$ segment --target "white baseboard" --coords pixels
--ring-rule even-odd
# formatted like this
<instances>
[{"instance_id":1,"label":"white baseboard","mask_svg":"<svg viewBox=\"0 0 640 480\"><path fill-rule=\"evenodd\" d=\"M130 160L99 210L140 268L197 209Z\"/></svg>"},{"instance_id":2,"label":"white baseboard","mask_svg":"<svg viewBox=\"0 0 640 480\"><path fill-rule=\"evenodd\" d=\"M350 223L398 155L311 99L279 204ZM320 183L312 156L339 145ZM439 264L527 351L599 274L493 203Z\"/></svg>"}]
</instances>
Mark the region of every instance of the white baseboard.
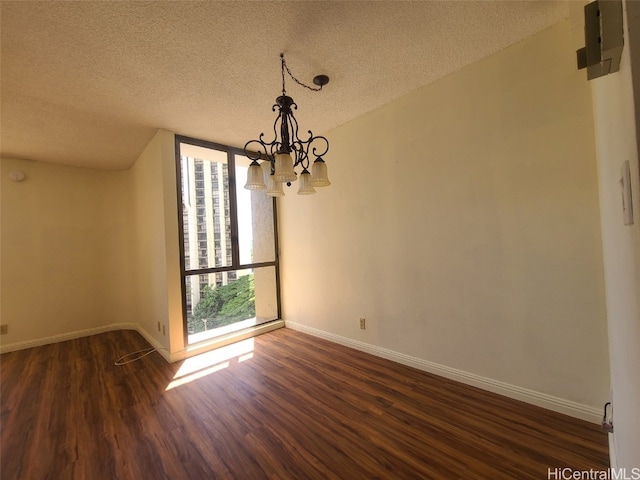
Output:
<instances>
[{"instance_id":1,"label":"white baseboard","mask_svg":"<svg viewBox=\"0 0 640 480\"><path fill-rule=\"evenodd\" d=\"M135 330L140 332L148 340L146 332L142 333L141 329L138 325L131 323L118 323L94 328L75 331L26 341L0 345L0 354L54 343L56 343L97 334L117 330Z\"/></svg>"},{"instance_id":2,"label":"white baseboard","mask_svg":"<svg viewBox=\"0 0 640 480\"><path fill-rule=\"evenodd\" d=\"M134 330L144 337L147 342L154 348L169 362L169 355L167 349L163 346L151 335L143 328L140 325L132 323L117 323L104 326L81 330L20 342L4 345L0 345L0 354L56 343L112 331L121 330Z\"/></svg>"},{"instance_id":3,"label":"white baseboard","mask_svg":"<svg viewBox=\"0 0 640 480\"><path fill-rule=\"evenodd\" d=\"M248 328L213 339L209 342L200 343L179 351L171 353L140 325L132 323L118 323L105 326L82 330L31 340L4 345L0 345L0 354L74 339L117 330L136 330L154 348L163 356L167 362L175 362L217 348L260 334L285 326L284 321L280 320Z\"/></svg>"},{"instance_id":4,"label":"white baseboard","mask_svg":"<svg viewBox=\"0 0 640 480\"><path fill-rule=\"evenodd\" d=\"M442 365L419 358L397 352L310 327L296 322L286 321L286 327L306 333L346 346L434 374L511 398L587 421L599 424L601 420L601 413L599 409L568 400L474 374Z\"/></svg>"},{"instance_id":5,"label":"white baseboard","mask_svg":"<svg viewBox=\"0 0 640 480\"><path fill-rule=\"evenodd\" d=\"M116 328L113 330L124 329L130 329L135 330L141 335L142 335L149 344L158 351L167 362L170 362L170 354L167 348L163 346L150 334L143 328L137 324L130 324L132 328Z\"/></svg>"}]
</instances>

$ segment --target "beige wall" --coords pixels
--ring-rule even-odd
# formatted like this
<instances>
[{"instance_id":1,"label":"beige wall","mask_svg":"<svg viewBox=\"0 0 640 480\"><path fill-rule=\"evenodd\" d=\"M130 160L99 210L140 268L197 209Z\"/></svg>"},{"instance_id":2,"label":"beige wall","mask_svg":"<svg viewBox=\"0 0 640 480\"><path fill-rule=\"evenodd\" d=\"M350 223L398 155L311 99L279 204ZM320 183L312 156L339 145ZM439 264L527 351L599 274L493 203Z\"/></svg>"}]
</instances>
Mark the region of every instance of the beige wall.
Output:
<instances>
[{"instance_id":1,"label":"beige wall","mask_svg":"<svg viewBox=\"0 0 640 480\"><path fill-rule=\"evenodd\" d=\"M329 132L331 148L326 158L333 186L307 198L290 193L281 200L281 247L283 279L283 315L285 320L469 373L598 409L607 400L609 389L607 339L593 126L589 87L576 67L569 21L565 22ZM358 329L358 316L367 317L367 330Z\"/></svg>"},{"instance_id":2,"label":"beige wall","mask_svg":"<svg viewBox=\"0 0 640 480\"><path fill-rule=\"evenodd\" d=\"M1 286L1 322L9 325L9 334L2 337L2 345L12 349L21 344L29 345L50 341L57 336L68 338L124 324L140 327L147 337L168 357L183 350L181 293L180 286L174 136L171 132L159 131L130 170L116 172L63 166L31 161L2 159L2 175ZM26 180L14 183L8 176L14 170L25 171Z\"/></svg>"},{"instance_id":3,"label":"beige wall","mask_svg":"<svg viewBox=\"0 0 640 480\"><path fill-rule=\"evenodd\" d=\"M638 156L631 67L632 53L634 64L640 65L640 35L636 32L629 32L628 25L640 25L640 8L635 3L625 2L625 9L629 7L630 14L625 19L625 46L619 72L589 82L592 89L598 163L605 270L607 309L609 325L609 342L611 354L611 373L614 431L614 453L619 467L640 467L640 416L637 409L640 404L640 279L640 192L638 164ZM620 186L621 166L624 160L629 160L631 170L634 225L625 227L623 223Z\"/></svg>"},{"instance_id":4,"label":"beige wall","mask_svg":"<svg viewBox=\"0 0 640 480\"><path fill-rule=\"evenodd\" d=\"M1 159L1 274L2 278L1 307L2 322L9 325L9 334L2 337L2 344L12 344L101 327L108 324L125 323L134 321L132 313L131 276L127 208L130 197L127 185L127 172L102 171L20 160ZM10 171L23 171L27 178L21 182L14 182L9 177Z\"/></svg>"},{"instance_id":5,"label":"beige wall","mask_svg":"<svg viewBox=\"0 0 640 480\"><path fill-rule=\"evenodd\" d=\"M158 343L167 349L164 353L183 349L181 310L177 214L174 136L171 132L159 131L147 146L130 171L131 192L133 192L131 229L133 236L132 248L135 260L135 278L134 293L136 300L136 321L145 331L150 333Z\"/></svg>"}]
</instances>

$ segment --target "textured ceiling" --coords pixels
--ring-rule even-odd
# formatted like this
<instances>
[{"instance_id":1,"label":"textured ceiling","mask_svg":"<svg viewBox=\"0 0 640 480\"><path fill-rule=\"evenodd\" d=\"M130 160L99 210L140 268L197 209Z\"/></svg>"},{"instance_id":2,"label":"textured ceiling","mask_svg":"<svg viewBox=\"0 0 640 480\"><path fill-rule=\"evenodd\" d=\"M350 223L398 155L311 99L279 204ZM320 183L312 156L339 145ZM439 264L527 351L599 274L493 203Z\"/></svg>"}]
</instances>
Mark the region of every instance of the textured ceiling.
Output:
<instances>
[{"instance_id":1,"label":"textured ceiling","mask_svg":"<svg viewBox=\"0 0 640 480\"><path fill-rule=\"evenodd\" d=\"M1 1L1 90L0 147L2 156L108 169L127 168L132 164L159 127L185 135L241 147L248 140L271 128L276 115L270 110L281 89L279 53L283 51L294 75L309 84L315 75L325 73L332 79L322 92L313 93L289 81L286 92L297 101L300 128L320 134L527 37L569 16L566 1L530 1L439 1L305 2L76 1Z\"/></svg>"}]
</instances>

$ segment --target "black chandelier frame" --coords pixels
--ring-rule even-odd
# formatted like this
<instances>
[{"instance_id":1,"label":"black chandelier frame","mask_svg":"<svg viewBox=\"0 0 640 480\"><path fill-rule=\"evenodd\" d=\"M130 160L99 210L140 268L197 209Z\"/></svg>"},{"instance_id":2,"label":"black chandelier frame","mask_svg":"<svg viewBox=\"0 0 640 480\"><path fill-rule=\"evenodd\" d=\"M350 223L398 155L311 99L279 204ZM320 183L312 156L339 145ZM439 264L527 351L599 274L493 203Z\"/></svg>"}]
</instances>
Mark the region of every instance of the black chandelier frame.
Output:
<instances>
[{"instance_id":1,"label":"black chandelier frame","mask_svg":"<svg viewBox=\"0 0 640 480\"><path fill-rule=\"evenodd\" d=\"M323 136L314 136L311 130L306 131L309 135L307 139L299 138L299 128L298 123L292 111L298 109L294 99L286 94L285 81L285 72L298 84L312 91L320 91L329 81L329 77L325 75L314 76L313 82L317 87L311 87L301 82L293 76L284 59L284 54L280 54L282 74L282 95L277 97L271 110L278 113L273 125L273 140L265 142L265 132L261 133L258 139L250 140L244 145L244 153L254 164L258 164L258 160L265 159L271 163L271 174L275 172L275 156L280 153L291 154L294 168L300 165L307 174L310 167L310 154L314 157L315 161L324 161L322 157L327 154L329 147L329 141ZM280 132L280 139L277 138Z\"/></svg>"}]
</instances>

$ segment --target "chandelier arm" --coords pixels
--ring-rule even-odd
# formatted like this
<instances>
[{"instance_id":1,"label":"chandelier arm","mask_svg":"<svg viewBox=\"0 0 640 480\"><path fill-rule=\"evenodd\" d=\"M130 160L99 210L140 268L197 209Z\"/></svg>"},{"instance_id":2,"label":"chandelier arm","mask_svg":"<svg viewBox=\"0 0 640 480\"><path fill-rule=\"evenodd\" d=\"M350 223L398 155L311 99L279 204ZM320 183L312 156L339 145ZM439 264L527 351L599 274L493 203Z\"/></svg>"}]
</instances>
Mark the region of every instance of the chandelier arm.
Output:
<instances>
[{"instance_id":1,"label":"chandelier arm","mask_svg":"<svg viewBox=\"0 0 640 480\"><path fill-rule=\"evenodd\" d=\"M321 143L324 142L324 150L319 150L319 148L315 146L312 149L312 153L314 157L318 158L323 156L328 152L329 148L329 143L327 139L323 136L317 136L312 139L310 143L315 143L318 139ZM320 153L317 152L320 151Z\"/></svg>"},{"instance_id":2,"label":"chandelier arm","mask_svg":"<svg viewBox=\"0 0 640 480\"><path fill-rule=\"evenodd\" d=\"M291 139L292 143L296 141L299 141L298 130L298 123L296 118L295 118L292 113L291 117L292 121L291 122Z\"/></svg>"},{"instance_id":3,"label":"chandelier arm","mask_svg":"<svg viewBox=\"0 0 640 480\"><path fill-rule=\"evenodd\" d=\"M278 141L277 130L278 132L278 122L281 118L282 114L280 111L276 119L273 126L274 133L274 137L273 141L269 142L267 145L270 151L270 157L271 155L270 161L275 162L275 155L281 151L281 142Z\"/></svg>"},{"instance_id":4,"label":"chandelier arm","mask_svg":"<svg viewBox=\"0 0 640 480\"><path fill-rule=\"evenodd\" d=\"M246 157L253 161L259 160L265 156L268 158L267 144L262 141L263 134L260 135L260 140L251 140L246 143L243 150Z\"/></svg>"},{"instance_id":5,"label":"chandelier arm","mask_svg":"<svg viewBox=\"0 0 640 480\"><path fill-rule=\"evenodd\" d=\"M273 145L277 144L278 142L278 124L281 119L282 115L282 111L279 111L279 113L275 120L273 125L274 139L273 141L268 144L271 146L273 151Z\"/></svg>"},{"instance_id":6,"label":"chandelier arm","mask_svg":"<svg viewBox=\"0 0 640 480\"><path fill-rule=\"evenodd\" d=\"M303 169L308 169L309 165L308 150L309 146L308 142L304 142L299 140L295 143L297 143L299 155L296 165L301 165Z\"/></svg>"},{"instance_id":7,"label":"chandelier arm","mask_svg":"<svg viewBox=\"0 0 640 480\"><path fill-rule=\"evenodd\" d=\"M291 116L292 120L291 125L291 132L292 144L297 153L294 166L302 163L303 168L308 168L309 164L308 159L308 150L310 139L306 141L300 139L298 134L299 128L297 120L292 114Z\"/></svg>"},{"instance_id":8,"label":"chandelier arm","mask_svg":"<svg viewBox=\"0 0 640 480\"><path fill-rule=\"evenodd\" d=\"M275 155L280 152L280 144L279 142L275 142L271 144L269 144L271 157L275 159Z\"/></svg>"},{"instance_id":9,"label":"chandelier arm","mask_svg":"<svg viewBox=\"0 0 640 480\"><path fill-rule=\"evenodd\" d=\"M308 130L307 132L309 136L307 140L304 142L306 146L305 149L306 164L306 168L309 168L310 165L309 152L310 149L312 144L314 143L315 139L311 130Z\"/></svg>"}]
</instances>

